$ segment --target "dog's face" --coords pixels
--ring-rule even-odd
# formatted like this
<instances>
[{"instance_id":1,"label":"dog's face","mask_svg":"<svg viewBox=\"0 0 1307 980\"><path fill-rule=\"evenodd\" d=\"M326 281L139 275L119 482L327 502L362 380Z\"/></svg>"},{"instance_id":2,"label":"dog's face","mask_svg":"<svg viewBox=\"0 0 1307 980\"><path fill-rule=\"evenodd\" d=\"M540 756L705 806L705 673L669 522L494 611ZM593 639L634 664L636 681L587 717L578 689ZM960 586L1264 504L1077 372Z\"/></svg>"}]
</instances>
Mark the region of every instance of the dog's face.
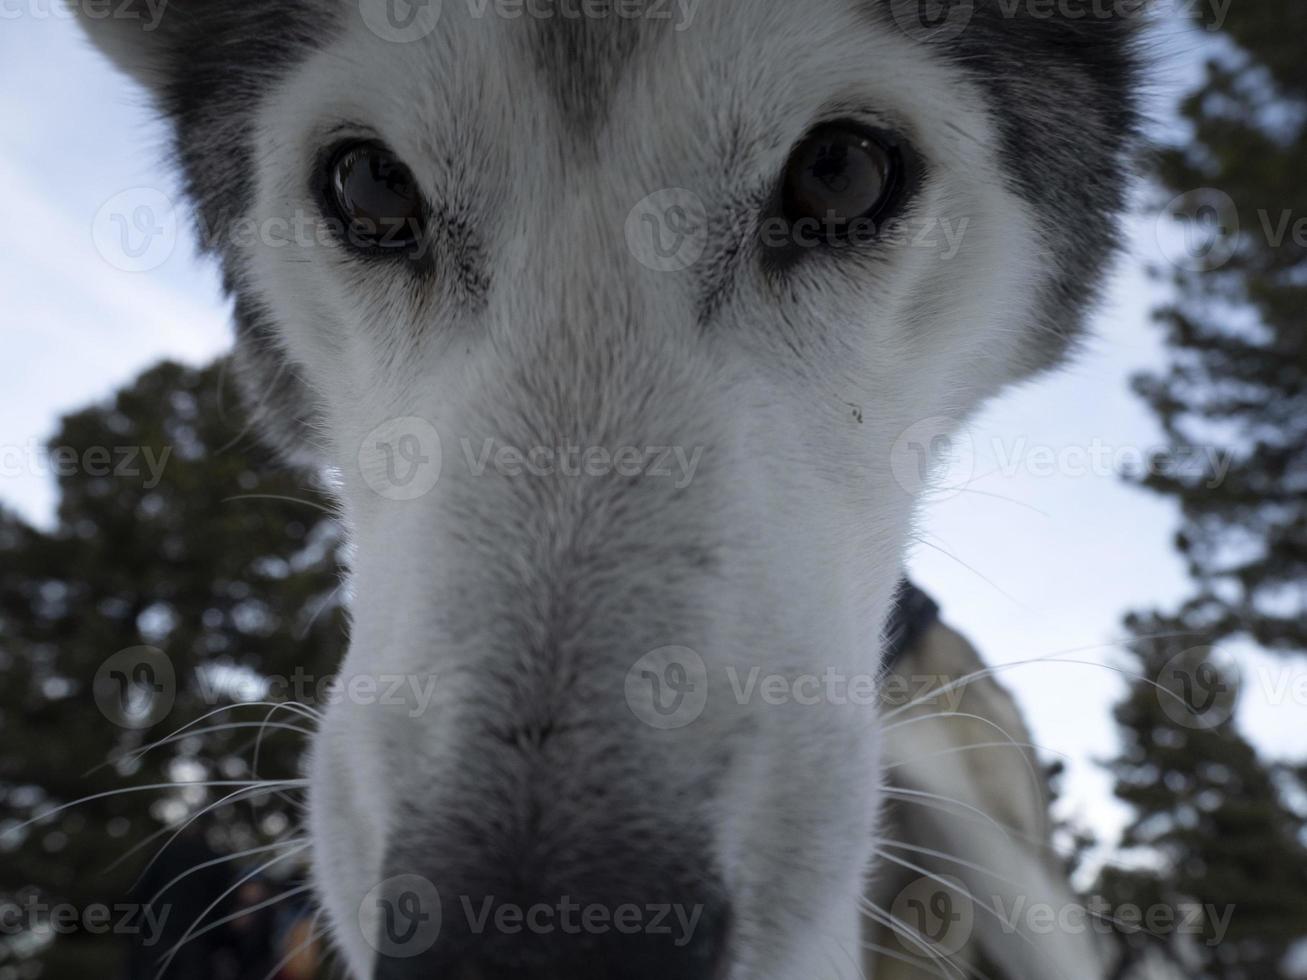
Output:
<instances>
[{"instance_id":1,"label":"dog's face","mask_svg":"<svg viewBox=\"0 0 1307 980\"><path fill-rule=\"evenodd\" d=\"M89 21L92 36L154 89L178 128L178 151L209 245L219 253L238 304L239 353L255 406L289 450L332 467L352 545L352 646L341 673L350 696L329 709L312 754L310 807L318 884L335 937L357 977L843 978L860 976L859 904L873 838L878 776L874 719L859 685L878 671L879 635L908 537L925 453L984 397L1063 356L1111 253L1130 115L1129 27L1114 19L1031 16L1013 4L963 3L937 24L908 4L847 0L509 4L172 1L153 32L133 23Z\"/></svg>"}]
</instances>

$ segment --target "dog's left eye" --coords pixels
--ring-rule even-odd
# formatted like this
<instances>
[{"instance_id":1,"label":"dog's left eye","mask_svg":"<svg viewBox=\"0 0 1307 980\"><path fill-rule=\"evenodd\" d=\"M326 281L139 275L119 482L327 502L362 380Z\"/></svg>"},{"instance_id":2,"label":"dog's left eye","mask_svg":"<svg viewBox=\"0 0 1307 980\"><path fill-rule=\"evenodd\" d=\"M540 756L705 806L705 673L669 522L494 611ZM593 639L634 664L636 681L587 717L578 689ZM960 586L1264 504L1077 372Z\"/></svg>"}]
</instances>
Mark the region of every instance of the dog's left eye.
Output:
<instances>
[{"instance_id":1,"label":"dog's left eye","mask_svg":"<svg viewBox=\"0 0 1307 980\"><path fill-rule=\"evenodd\" d=\"M333 155L328 170L327 196L329 204L346 226L346 238L350 245L365 251L401 249L414 246L422 239L425 222L425 205L412 171L391 151L377 142L347 144Z\"/></svg>"},{"instance_id":2,"label":"dog's left eye","mask_svg":"<svg viewBox=\"0 0 1307 980\"><path fill-rule=\"evenodd\" d=\"M854 223L863 220L874 222L887 216L899 199L905 176L902 154L891 138L852 123L832 123L814 130L796 147L788 162L784 179L782 204L786 218L793 223L804 221L814 225L832 237L840 237L850 232Z\"/></svg>"}]
</instances>

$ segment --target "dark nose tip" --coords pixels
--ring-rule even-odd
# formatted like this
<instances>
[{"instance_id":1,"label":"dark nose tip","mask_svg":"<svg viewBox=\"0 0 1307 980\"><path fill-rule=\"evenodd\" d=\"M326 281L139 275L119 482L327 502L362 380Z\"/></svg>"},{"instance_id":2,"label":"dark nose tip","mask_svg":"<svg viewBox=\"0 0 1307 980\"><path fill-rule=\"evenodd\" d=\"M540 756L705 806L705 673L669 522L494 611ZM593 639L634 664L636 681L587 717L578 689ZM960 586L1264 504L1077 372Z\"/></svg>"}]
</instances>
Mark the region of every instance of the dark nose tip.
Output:
<instances>
[{"instance_id":1,"label":"dark nose tip","mask_svg":"<svg viewBox=\"0 0 1307 980\"><path fill-rule=\"evenodd\" d=\"M642 901L635 897L590 901L572 896L538 899L528 904L482 895L475 897L442 895L443 912L439 936L431 947L417 955L379 954L372 980L719 980L727 974L729 914L724 901L707 895L685 900L663 897Z\"/></svg>"}]
</instances>

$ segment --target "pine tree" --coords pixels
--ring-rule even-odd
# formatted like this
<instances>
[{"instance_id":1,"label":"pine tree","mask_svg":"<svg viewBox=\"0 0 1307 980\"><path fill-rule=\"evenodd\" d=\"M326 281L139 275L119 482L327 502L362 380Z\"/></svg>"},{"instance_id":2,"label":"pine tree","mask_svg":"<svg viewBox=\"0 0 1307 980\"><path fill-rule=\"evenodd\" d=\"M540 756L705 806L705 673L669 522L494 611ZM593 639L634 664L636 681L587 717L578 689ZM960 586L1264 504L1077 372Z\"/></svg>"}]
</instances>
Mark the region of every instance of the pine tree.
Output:
<instances>
[{"instance_id":1,"label":"pine tree","mask_svg":"<svg viewBox=\"0 0 1307 980\"><path fill-rule=\"evenodd\" d=\"M324 498L299 475L278 469L256 446L231 408L222 362L202 371L165 363L148 371L108 402L67 417L49 446L60 497L56 527L49 531L34 529L11 514L0 514L0 786L0 903L29 893L82 910L96 903L121 903L163 836L130 855L133 847L238 787L201 787L200 782L251 780L255 727L208 731L218 725L260 723L268 709L247 707L202 717L239 701L315 696L322 690L306 681L327 678L343 651L339 542ZM34 956L53 980L115 975L124 940L79 929L48 944L33 944L32 935L0 936L0 960ZM215 845L231 850L269 843L298 821L298 792L236 799L214 812ZM299 775L300 735L272 727L260 744L257 777L290 778ZM195 732L141 755L139 749L192 723ZM91 794L130 791L51 813L57 807ZM271 720L304 727L304 719L283 710ZM177 787L160 791L134 791L157 782ZM270 691L268 678L285 678Z\"/></svg>"},{"instance_id":2,"label":"pine tree","mask_svg":"<svg viewBox=\"0 0 1307 980\"><path fill-rule=\"evenodd\" d=\"M1302 670L1307 643L1307 186L1307 67L1299 43L1307 26L1307 7L1293 0L1230 5L1221 28L1227 45L1207 64L1204 82L1180 106L1189 136L1159 156L1161 220L1187 222L1187 234L1169 249L1172 302L1156 314L1166 333L1169 364L1166 372L1137 378L1135 387L1156 413L1170 446L1136 482L1177 502L1182 521L1176 542L1194 582L1194 594L1174 612L1137 614L1128 619L1141 676L1116 710L1125 745L1111 765L1118 795L1135 813L1122 842L1122 863L1104 872L1099 886L1113 903L1172 908L1191 902L1209 906L1201 934L1184 936L1171 950L1189 958L1185 974L1204 980L1272 980L1283 975L1286 950L1307 935L1307 822L1294 801L1303 795L1302 770L1262 759L1236 726L1237 700L1262 694L1241 682L1235 652L1251 643L1286 656L1286 670ZM1228 927L1218 928L1211 914L1229 908Z\"/></svg>"},{"instance_id":3,"label":"pine tree","mask_svg":"<svg viewBox=\"0 0 1307 980\"><path fill-rule=\"evenodd\" d=\"M1202 907L1201 928L1158 929L1177 956L1187 957L1191 977L1227 980L1269 980L1276 978L1288 947L1307 934L1307 850L1302 817L1290 807L1286 790L1294 775L1282 767L1267 765L1235 726L1235 709L1242 690L1237 670L1211 647L1196 644L1182 621L1156 616L1133 618L1128 624L1139 638L1135 646L1142 674L1156 683L1135 683L1115 712L1123 734L1123 752L1111 762L1116 795L1131 806L1134 816L1123 837L1117 865L1104 871L1100 887L1116 908L1128 903L1143 908ZM1124 936L1141 947L1142 934Z\"/></svg>"},{"instance_id":4,"label":"pine tree","mask_svg":"<svg viewBox=\"0 0 1307 980\"><path fill-rule=\"evenodd\" d=\"M1307 7L1296 0L1230 5L1223 31L1239 48L1207 65L1206 82L1185 100L1181 114L1193 137L1160 155L1159 174L1165 196L1178 195L1164 214L1209 221L1171 254L1175 301L1156 314L1165 328L1170 364L1166 374L1141 376L1135 384L1164 427L1173 451L1141 480L1146 487L1177 501L1184 520L1177 543L1199 588L1181 615L1217 640L1243 634L1271 651L1307 653L1307 178L1307 59L1302 58L1301 39L1307 31Z\"/></svg>"}]
</instances>

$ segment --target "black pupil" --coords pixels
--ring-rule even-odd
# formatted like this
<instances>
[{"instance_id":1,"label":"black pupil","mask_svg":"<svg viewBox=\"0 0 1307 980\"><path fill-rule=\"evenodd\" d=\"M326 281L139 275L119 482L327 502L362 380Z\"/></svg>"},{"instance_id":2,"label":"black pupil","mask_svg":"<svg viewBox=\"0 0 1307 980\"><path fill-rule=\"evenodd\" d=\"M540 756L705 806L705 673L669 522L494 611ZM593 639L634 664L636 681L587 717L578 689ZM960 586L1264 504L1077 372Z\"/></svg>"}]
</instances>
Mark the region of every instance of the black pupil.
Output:
<instances>
[{"instance_id":1,"label":"black pupil","mask_svg":"<svg viewBox=\"0 0 1307 980\"><path fill-rule=\"evenodd\" d=\"M394 155L382 148L367 147L350 150L338 161L333 174L334 192L343 215L351 225L350 232L368 244L379 247L397 247L412 244L421 234L422 206L412 173Z\"/></svg>"},{"instance_id":2,"label":"black pupil","mask_svg":"<svg viewBox=\"0 0 1307 980\"><path fill-rule=\"evenodd\" d=\"M787 209L793 219L808 218L846 222L872 214L887 196L892 180L890 153L869 137L855 131L833 130L814 134L799 147L791 163L787 185Z\"/></svg>"}]
</instances>

